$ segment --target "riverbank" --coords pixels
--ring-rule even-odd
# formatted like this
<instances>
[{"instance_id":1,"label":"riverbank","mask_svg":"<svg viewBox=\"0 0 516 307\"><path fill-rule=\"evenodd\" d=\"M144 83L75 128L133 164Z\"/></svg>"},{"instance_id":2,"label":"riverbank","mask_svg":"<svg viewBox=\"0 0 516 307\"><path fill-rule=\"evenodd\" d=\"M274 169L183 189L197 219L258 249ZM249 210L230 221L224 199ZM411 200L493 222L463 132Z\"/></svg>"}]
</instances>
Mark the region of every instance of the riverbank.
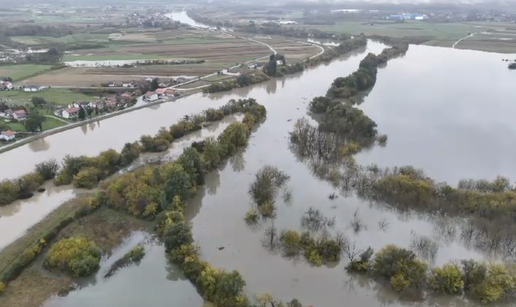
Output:
<instances>
[{"instance_id":1,"label":"riverbank","mask_svg":"<svg viewBox=\"0 0 516 307\"><path fill-rule=\"evenodd\" d=\"M5 145L0 147L0 154L11 150L27 144L33 141L68 130L82 126L87 124L96 122L100 121L120 115L161 104L163 103L176 101L178 99L164 100L163 99L153 102L142 102L143 104L134 106L126 109L117 111L99 116L94 118L88 119L78 122L72 123L59 127L45 131L33 136L29 137L23 139L10 144ZM186 97L193 93L186 93L181 96L181 98Z\"/></svg>"}]
</instances>

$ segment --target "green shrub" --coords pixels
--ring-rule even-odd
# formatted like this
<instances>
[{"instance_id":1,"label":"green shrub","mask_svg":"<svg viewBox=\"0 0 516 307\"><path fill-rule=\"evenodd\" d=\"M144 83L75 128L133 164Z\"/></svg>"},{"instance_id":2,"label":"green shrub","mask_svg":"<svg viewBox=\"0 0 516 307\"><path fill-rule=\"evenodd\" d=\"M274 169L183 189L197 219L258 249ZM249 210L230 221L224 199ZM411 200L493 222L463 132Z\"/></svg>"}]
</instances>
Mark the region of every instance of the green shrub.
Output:
<instances>
[{"instance_id":1,"label":"green shrub","mask_svg":"<svg viewBox=\"0 0 516 307\"><path fill-rule=\"evenodd\" d=\"M436 292L444 294L457 294L461 293L464 286L464 282L462 278L462 273L459 267L455 265L451 264L446 264L441 267L437 267L432 269L429 274L428 281L431 288Z\"/></svg>"},{"instance_id":2,"label":"green shrub","mask_svg":"<svg viewBox=\"0 0 516 307\"><path fill-rule=\"evenodd\" d=\"M0 205L6 205L11 203L17 200L19 196L20 190L20 189L19 185L11 180L5 180L0 182Z\"/></svg>"},{"instance_id":3,"label":"green shrub","mask_svg":"<svg viewBox=\"0 0 516 307\"><path fill-rule=\"evenodd\" d=\"M255 209L251 209L246 213L245 218L246 223L251 225L256 224L259 220L259 212Z\"/></svg>"},{"instance_id":4,"label":"green shrub","mask_svg":"<svg viewBox=\"0 0 516 307\"><path fill-rule=\"evenodd\" d=\"M50 248L44 262L44 266L49 269L58 269L70 273L74 276L78 277L90 275L99 269L99 265L101 257L101 251L95 244L95 243L83 237L71 237L69 238L61 239Z\"/></svg>"},{"instance_id":5,"label":"green shrub","mask_svg":"<svg viewBox=\"0 0 516 307\"><path fill-rule=\"evenodd\" d=\"M87 167L78 172L73 178L73 183L76 188L80 188L91 189L95 187L98 183L102 177L102 171L94 167Z\"/></svg>"}]
</instances>

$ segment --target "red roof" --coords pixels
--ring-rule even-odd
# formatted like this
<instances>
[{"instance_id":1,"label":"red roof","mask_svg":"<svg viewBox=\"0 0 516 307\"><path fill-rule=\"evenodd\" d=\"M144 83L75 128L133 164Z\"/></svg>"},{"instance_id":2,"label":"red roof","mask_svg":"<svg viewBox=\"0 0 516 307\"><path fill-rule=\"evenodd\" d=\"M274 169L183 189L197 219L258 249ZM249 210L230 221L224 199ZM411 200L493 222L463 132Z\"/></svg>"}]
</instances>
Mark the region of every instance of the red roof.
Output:
<instances>
[{"instance_id":1,"label":"red roof","mask_svg":"<svg viewBox=\"0 0 516 307\"><path fill-rule=\"evenodd\" d=\"M3 131L1 134L5 135L9 137L16 135L14 134L16 133L10 130L6 130L8 131Z\"/></svg>"},{"instance_id":2,"label":"red roof","mask_svg":"<svg viewBox=\"0 0 516 307\"><path fill-rule=\"evenodd\" d=\"M19 115L27 114L26 113L26 111L22 109L20 110L15 111L12 113Z\"/></svg>"},{"instance_id":3,"label":"red roof","mask_svg":"<svg viewBox=\"0 0 516 307\"><path fill-rule=\"evenodd\" d=\"M167 89L166 92L168 94L172 94L176 92L175 90L171 89Z\"/></svg>"},{"instance_id":4,"label":"red roof","mask_svg":"<svg viewBox=\"0 0 516 307\"><path fill-rule=\"evenodd\" d=\"M155 92L149 91L144 95L147 96L151 96L155 94Z\"/></svg>"},{"instance_id":5,"label":"red roof","mask_svg":"<svg viewBox=\"0 0 516 307\"><path fill-rule=\"evenodd\" d=\"M70 114L75 113L79 111L79 108L73 107L71 108L69 108L65 109L66 112Z\"/></svg>"},{"instance_id":6,"label":"red roof","mask_svg":"<svg viewBox=\"0 0 516 307\"><path fill-rule=\"evenodd\" d=\"M165 94L166 90L167 89L161 88L157 88L155 92L158 94Z\"/></svg>"}]
</instances>

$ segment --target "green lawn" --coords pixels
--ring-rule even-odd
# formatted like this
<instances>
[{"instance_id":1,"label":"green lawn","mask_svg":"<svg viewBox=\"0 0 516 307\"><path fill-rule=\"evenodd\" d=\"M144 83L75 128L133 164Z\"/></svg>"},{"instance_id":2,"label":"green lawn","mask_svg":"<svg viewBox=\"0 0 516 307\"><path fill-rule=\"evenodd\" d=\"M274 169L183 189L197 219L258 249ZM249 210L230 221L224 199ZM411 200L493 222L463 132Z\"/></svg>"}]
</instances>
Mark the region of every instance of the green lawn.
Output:
<instances>
[{"instance_id":1,"label":"green lawn","mask_svg":"<svg viewBox=\"0 0 516 307\"><path fill-rule=\"evenodd\" d=\"M67 105L75 101L92 101L96 97L87 95L80 93L76 93L71 91L67 89L48 89L38 92L9 91L4 91L0 92L0 99L11 99L7 102L10 104L27 104L31 105L31 101L32 97L41 97L50 102L55 104L62 105Z\"/></svg>"},{"instance_id":2,"label":"green lawn","mask_svg":"<svg viewBox=\"0 0 516 307\"><path fill-rule=\"evenodd\" d=\"M62 126L68 124L65 122L52 117L47 116L45 121L42 126L44 131ZM19 132L22 131L26 131L24 124L21 122L0 122L0 126L7 126L10 130ZM41 114L46 115L51 115L53 114L47 113L49 112L39 110Z\"/></svg>"},{"instance_id":3,"label":"green lawn","mask_svg":"<svg viewBox=\"0 0 516 307\"><path fill-rule=\"evenodd\" d=\"M53 65L26 64L20 64L18 65L0 65L0 76L11 77L14 81L18 81L50 69Z\"/></svg>"},{"instance_id":4,"label":"green lawn","mask_svg":"<svg viewBox=\"0 0 516 307\"><path fill-rule=\"evenodd\" d=\"M51 117L47 117L45 122L43 122L43 131L44 131L62 126L66 124L66 123L57 119Z\"/></svg>"}]
</instances>

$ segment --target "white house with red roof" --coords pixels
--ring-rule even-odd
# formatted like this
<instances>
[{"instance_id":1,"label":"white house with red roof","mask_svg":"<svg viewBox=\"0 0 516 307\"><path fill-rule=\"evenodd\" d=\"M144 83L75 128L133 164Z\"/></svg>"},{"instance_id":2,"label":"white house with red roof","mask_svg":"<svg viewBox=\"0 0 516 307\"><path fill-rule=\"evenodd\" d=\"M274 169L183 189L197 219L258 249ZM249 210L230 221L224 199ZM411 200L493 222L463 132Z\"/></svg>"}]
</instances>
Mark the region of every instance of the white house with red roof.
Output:
<instances>
[{"instance_id":1,"label":"white house with red roof","mask_svg":"<svg viewBox=\"0 0 516 307\"><path fill-rule=\"evenodd\" d=\"M0 132L0 140L11 141L15 139L15 135L16 133L10 130L6 130L8 131L4 131Z\"/></svg>"},{"instance_id":2,"label":"white house with red roof","mask_svg":"<svg viewBox=\"0 0 516 307\"><path fill-rule=\"evenodd\" d=\"M76 107L71 107L64 110L63 109L62 116L64 118L69 119L78 117L78 115L80 108Z\"/></svg>"}]
</instances>

